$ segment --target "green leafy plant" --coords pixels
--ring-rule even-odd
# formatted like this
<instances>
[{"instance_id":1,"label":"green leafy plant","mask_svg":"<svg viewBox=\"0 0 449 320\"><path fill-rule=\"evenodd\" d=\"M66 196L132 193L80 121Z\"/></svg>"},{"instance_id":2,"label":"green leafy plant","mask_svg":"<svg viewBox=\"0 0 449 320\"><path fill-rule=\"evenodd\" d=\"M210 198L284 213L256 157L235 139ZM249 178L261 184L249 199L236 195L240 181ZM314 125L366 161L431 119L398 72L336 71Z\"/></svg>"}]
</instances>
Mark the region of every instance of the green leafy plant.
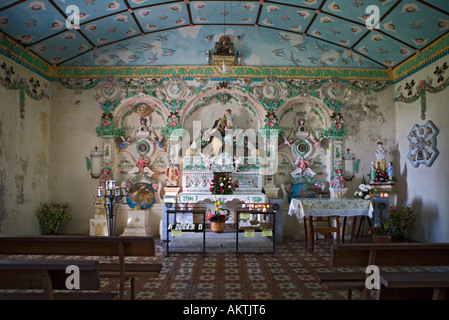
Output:
<instances>
[{"instance_id":1,"label":"green leafy plant","mask_svg":"<svg viewBox=\"0 0 449 320\"><path fill-rule=\"evenodd\" d=\"M67 209L70 205L67 203L60 203L52 202L50 203L43 203L39 211L38 216L42 222L44 230L44 234L54 234L58 231L59 227L71 219L71 216L67 213Z\"/></svg>"},{"instance_id":2,"label":"green leafy plant","mask_svg":"<svg viewBox=\"0 0 449 320\"><path fill-rule=\"evenodd\" d=\"M400 206L390 206L389 210L388 229L390 235L392 239L397 240L407 240L407 233L410 228L415 224L416 220L416 216L411 206L404 204Z\"/></svg>"}]
</instances>

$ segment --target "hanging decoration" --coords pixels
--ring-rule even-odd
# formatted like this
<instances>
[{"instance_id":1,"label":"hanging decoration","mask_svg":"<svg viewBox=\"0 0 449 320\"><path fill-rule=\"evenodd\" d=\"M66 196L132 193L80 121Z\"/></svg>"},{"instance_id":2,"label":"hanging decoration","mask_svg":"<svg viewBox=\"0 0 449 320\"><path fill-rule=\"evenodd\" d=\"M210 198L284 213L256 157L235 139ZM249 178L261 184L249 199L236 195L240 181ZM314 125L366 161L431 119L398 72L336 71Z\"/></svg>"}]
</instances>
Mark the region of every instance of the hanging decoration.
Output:
<instances>
[{"instance_id":1,"label":"hanging decoration","mask_svg":"<svg viewBox=\"0 0 449 320\"><path fill-rule=\"evenodd\" d=\"M25 94L35 101L43 100L44 105L49 98L47 85L43 82L41 88L41 82L32 78L28 80L17 75L15 79L12 78L15 73L13 66L8 66L5 62L0 66L0 68L4 70L4 77L0 76L0 84L7 89L15 90L19 90L19 106L20 118L23 119L25 118Z\"/></svg>"},{"instance_id":2,"label":"hanging decoration","mask_svg":"<svg viewBox=\"0 0 449 320\"><path fill-rule=\"evenodd\" d=\"M421 112L420 116L421 120L426 120L427 102L426 96L427 92L434 93L438 93L446 89L449 85L449 79L444 79L444 74L447 67L446 63L439 67L437 65L435 72L433 73L437 75L437 86L432 86L433 80L429 77L425 80L421 80L416 88L416 92L417 93L413 94L413 88L415 84L414 80L407 82L404 88L406 92L407 97L403 95L402 85L398 90L396 94L395 101L400 102L408 103L412 103L420 99L421 108Z\"/></svg>"}]
</instances>

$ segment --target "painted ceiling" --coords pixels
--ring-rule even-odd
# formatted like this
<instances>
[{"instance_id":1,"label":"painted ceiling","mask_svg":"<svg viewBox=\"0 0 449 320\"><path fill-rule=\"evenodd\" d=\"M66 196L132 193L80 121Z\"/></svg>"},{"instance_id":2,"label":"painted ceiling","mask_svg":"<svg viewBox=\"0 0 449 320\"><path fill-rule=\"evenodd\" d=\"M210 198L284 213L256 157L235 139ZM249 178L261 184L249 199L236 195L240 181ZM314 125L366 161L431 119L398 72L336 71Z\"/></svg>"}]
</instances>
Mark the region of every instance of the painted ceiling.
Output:
<instances>
[{"instance_id":1,"label":"painted ceiling","mask_svg":"<svg viewBox=\"0 0 449 320\"><path fill-rule=\"evenodd\" d=\"M410 57L417 54L449 31L449 0L321 0L233 1L206 1L102 0L67 0L25 1L1 0L0 5L0 31L43 59L51 65L68 67L101 66L129 66L206 65L205 51L213 51L216 42L224 34L230 36L236 51L242 51L242 65L253 66L298 67L324 67L386 69L395 67ZM377 5L380 15L379 28L370 30L366 25L367 18L372 12L367 12L368 5ZM76 5L80 12L79 29L67 29L66 19L74 23L72 11L66 11L69 5Z\"/></svg>"}]
</instances>

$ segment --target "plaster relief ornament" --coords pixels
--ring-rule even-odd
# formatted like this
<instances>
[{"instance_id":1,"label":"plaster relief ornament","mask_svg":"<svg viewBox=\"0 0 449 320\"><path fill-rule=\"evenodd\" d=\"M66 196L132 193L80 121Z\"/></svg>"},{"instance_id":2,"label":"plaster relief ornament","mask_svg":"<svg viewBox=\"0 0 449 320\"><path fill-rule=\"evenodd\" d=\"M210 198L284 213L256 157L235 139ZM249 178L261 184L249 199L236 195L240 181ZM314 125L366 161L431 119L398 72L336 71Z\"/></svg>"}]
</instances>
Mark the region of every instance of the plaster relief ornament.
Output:
<instances>
[{"instance_id":1,"label":"plaster relief ornament","mask_svg":"<svg viewBox=\"0 0 449 320\"><path fill-rule=\"evenodd\" d=\"M309 162L306 160L304 156L298 158L297 159L294 164L296 168L292 173L291 171L291 176L294 178L299 178L303 176L308 176L313 177L316 173L311 170Z\"/></svg>"},{"instance_id":2,"label":"plaster relief ornament","mask_svg":"<svg viewBox=\"0 0 449 320\"><path fill-rule=\"evenodd\" d=\"M98 101L101 98L111 101L116 100L121 100L127 96L126 87L119 81L109 76L105 81L101 82L99 86L95 87L95 96Z\"/></svg>"},{"instance_id":3,"label":"plaster relief ornament","mask_svg":"<svg viewBox=\"0 0 449 320\"><path fill-rule=\"evenodd\" d=\"M177 187L179 182L179 179L178 166L171 163L167 169L166 176L167 174L166 182L168 187Z\"/></svg>"},{"instance_id":4,"label":"plaster relief ornament","mask_svg":"<svg viewBox=\"0 0 449 320\"><path fill-rule=\"evenodd\" d=\"M439 132L439 130L432 121L428 121L425 125L419 126L415 124L412 129L408 136L409 144L409 152L407 156L413 166L418 167L421 163L429 167L431 166L439 154L439 152L436 148L437 144L436 138Z\"/></svg>"}]
</instances>

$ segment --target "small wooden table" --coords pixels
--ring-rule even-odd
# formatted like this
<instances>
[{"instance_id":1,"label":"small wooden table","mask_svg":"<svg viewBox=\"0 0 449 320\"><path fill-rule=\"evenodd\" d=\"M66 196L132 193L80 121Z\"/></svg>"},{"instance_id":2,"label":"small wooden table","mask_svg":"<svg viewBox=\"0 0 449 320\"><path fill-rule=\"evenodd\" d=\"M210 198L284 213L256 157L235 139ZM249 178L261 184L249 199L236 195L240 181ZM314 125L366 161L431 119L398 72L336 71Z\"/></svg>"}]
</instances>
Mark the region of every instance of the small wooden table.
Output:
<instances>
[{"instance_id":1,"label":"small wooden table","mask_svg":"<svg viewBox=\"0 0 449 320\"><path fill-rule=\"evenodd\" d=\"M373 208L370 200L357 199L351 198L297 198L291 200L288 213L291 215L296 215L299 221L304 222L305 240L306 247L309 242L313 250L314 246L314 232L337 232L337 242L340 243L340 225L339 218L343 216L342 241L343 242L347 217L353 217L353 224L351 232L351 241L352 243L356 222L357 216L368 216L372 218ZM335 218L336 222L335 226L330 225L318 228L313 226L314 218Z\"/></svg>"}]
</instances>

